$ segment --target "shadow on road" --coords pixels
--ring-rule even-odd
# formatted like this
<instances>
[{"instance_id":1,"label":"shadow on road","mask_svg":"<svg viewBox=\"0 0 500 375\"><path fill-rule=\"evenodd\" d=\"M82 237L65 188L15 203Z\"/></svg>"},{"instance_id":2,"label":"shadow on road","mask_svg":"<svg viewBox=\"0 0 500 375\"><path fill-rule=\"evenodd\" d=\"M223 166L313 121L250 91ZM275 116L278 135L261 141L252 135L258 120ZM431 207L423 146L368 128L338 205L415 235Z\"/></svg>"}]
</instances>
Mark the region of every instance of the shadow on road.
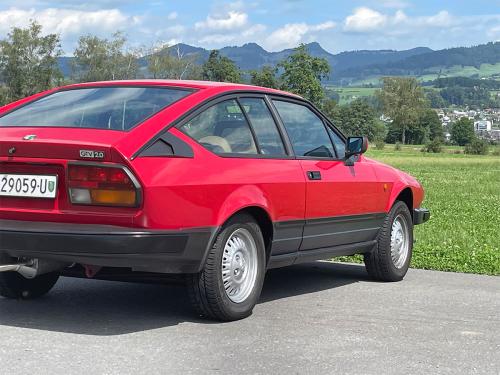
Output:
<instances>
[{"instance_id":1,"label":"shadow on road","mask_svg":"<svg viewBox=\"0 0 500 375\"><path fill-rule=\"evenodd\" d=\"M62 278L54 290L44 298L32 301L19 301L0 299L0 326L7 326L100 336L125 334L176 325L183 322L195 322L203 324L213 324L217 323L197 318L192 311L186 291L182 285L156 285ZM260 302L268 302L339 287L349 284L369 279L362 265L342 264L316 262L281 269L269 270Z\"/></svg>"}]
</instances>

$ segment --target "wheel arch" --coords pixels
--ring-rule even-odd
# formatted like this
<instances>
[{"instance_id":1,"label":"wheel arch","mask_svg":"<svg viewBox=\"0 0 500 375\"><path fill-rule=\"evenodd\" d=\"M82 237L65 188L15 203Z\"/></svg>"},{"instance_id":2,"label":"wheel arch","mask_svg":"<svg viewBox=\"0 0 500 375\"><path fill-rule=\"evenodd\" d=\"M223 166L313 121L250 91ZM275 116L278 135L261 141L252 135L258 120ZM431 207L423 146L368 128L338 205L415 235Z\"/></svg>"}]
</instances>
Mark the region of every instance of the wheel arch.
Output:
<instances>
[{"instance_id":1,"label":"wheel arch","mask_svg":"<svg viewBox=\"0 0 500 375\"><path fill-rule=\"evenodd\" d=\"M414 195L412 190L411 187L407 186L402 186L397 192L393 193L391 197L390 204L387 211L388 212L397 201L401 201L406 204L407 207L411 214L413 212L414 204Z\"/></svg>"},{"instance_id":2,"label":"wheel arch","mask_svg":"<svg viewBox=\"0 0 500 375\"><path fill-rule=\"evenodd\" d=\"M273 223L271 217L267 211L263 207L256 205L249 205L241 208L231 214L225 221L226 222L230 220L236 216L246 214L252 217L256 221L260 228L263 236L266 254L266 263L269 259L271 249L272 241L274 234L274 228Z\"/></svg>"}]
</instances>

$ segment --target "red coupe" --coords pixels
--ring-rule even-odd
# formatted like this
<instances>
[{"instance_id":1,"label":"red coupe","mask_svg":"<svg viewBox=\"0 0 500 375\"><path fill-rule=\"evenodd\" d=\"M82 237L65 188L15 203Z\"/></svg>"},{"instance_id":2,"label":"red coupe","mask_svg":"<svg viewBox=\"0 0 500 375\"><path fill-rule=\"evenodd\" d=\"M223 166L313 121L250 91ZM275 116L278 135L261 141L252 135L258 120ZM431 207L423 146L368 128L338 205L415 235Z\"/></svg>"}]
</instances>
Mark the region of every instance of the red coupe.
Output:
<instances>
[{"instance_id":1,"label":"red coupe","mask_svg":"<svg viewBox=\"0 0 500 375\"><path fill-rule=\"evenodd\" d=\"M408 174L362 156L368 146L364 137L346 137L312 104L293 94L265 88L235 84L187 81L142 80L76 84L44 92L0 108L0 295L9 298L35 298L49 292L61 274L102 278L118 274L150 276L183 273L193 302L201 315L220 320L234 320L249 316L259 297L267 269L342 255L363 254L368 273L377 280L400 281L407 272L412 254L413 226L429 219L429 211L420 207L424 193L420 184Z\"/></svg>"}]
</instances>

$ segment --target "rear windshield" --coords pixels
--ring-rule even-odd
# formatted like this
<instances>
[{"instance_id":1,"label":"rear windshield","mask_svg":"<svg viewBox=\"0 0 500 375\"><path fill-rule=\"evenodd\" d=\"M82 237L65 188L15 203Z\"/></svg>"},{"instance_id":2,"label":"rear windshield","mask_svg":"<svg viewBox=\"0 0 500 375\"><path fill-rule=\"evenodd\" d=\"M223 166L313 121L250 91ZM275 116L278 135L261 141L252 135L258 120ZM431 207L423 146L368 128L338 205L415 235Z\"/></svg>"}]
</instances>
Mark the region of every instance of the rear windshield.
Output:
<instances>
[{"instance_id":1,"label":"rear windshield","mask_svg":"<svg viewBox=\"0 0 500 375\"><path fill-rule=\"evenodd\" d=\"M58 127L73 127L106 129L126 131L131 129L152 115L169 105L191 93L190 90L172 88L156 87L94 87L59 91L27 104L0 117L0 126Z\"/></svg>"}]
</instances>

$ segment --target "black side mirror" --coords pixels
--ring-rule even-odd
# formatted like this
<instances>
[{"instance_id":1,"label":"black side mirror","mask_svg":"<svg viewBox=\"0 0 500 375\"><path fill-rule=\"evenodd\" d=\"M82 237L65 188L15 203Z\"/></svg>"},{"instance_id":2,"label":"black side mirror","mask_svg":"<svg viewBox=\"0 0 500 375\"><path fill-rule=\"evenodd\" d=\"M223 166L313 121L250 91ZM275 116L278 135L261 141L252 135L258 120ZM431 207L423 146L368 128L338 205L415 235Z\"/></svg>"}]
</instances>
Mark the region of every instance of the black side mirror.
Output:
<instances>
[{"instance_id":1,"label":"black side mirror","mask_svg":"<svg viewBox=\"0 0 500 375\"><path fill-rule=\"evenodd\" d=\"M367 137L349 137L346 142L346 148L345 157L346 159L354 155L357 155L362 154L367 151L368 147L368 141Z\"/></svg>"}]
</instances>

